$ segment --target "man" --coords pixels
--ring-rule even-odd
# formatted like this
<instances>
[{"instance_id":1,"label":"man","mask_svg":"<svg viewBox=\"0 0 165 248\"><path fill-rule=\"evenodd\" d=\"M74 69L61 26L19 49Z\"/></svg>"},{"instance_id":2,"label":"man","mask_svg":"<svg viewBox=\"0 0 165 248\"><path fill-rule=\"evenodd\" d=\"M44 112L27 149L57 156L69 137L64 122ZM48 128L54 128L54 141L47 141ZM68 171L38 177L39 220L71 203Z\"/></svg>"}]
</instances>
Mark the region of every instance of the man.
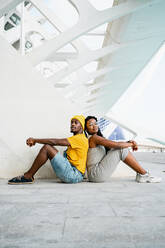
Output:
<instances>
[{"instance_id":1,"label":"man","mask_svg":"<svg viewBox=\"0 0 165 248\"><path fill-rule=\"evenodd\" d=\"M61 139L44 139L28 138L26 143L29 147L33 146L37 143L44 144L33 163L31 167L23 176L15 177L8 181L9 184L24 184L33 183L35 174L41 166L45 164L48 159L49 159L57 177L61 179L63 182L70 183L77 183L83 181L83 176L85 172L88 147L88 140L83 132L85 124L85 119L83 115L75 115L71 120L71 131L74 135L72 137ZM66 152L65 151L63 157L59 152L54 146L67 146L68 148Z\"/></svg>"}]
</instances>

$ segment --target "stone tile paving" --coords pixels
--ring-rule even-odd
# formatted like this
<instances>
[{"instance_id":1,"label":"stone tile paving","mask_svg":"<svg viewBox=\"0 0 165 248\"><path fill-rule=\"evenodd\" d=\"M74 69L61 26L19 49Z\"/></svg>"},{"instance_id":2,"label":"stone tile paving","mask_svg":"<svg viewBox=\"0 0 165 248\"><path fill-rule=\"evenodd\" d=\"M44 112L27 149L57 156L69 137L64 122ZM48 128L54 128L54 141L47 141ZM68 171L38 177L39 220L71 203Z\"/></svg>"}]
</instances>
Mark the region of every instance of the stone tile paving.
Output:
<instances>
[{"instance_id":1,"label":"stone tile paving","mask_svg":"<svg viewBox=\"0 0 165 248\"><path fill-rule=\"evenodd\" d=\"M164 164L147 164L145 161L145 167L149 167L154 173L162 177L163 181L158 184L139 184L134 181L134 176L128 176L124 178L112 178L110 182L98 184L94 183L84 182L74 185L61 183L54 180L37 180L33 185L8 185L6 180L0 180L0 248L54 248L98 248L165 248L165 173L163 172L165 168Z\"/></svg>"}]
</instances>

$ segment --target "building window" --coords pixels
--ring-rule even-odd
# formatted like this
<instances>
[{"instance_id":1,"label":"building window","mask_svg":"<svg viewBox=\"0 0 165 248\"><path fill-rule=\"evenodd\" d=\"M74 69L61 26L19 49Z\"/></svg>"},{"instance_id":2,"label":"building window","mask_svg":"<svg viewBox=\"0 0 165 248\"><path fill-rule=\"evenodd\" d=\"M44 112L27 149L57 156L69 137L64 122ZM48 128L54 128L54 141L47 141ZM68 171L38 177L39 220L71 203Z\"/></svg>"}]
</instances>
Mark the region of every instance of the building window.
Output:
<instances>
[{"instance_id":1,"label":"building window","mask_svg":"<svg viewBox=\"0 0 165 248\"><path fill-rule=\"evenodd\" d=\"M28 50L29 49L32 47L32 43L28 41L26 41L25 46Z\"/></svg>"},{"instance_id":2,"label":"building window","mask_svg":"<svg viewBox=\"0 0 165 248\"><path fill-rule=\"evenodd\" d=\"M14 27L10 22L6 22L5 26L4 27L5 32L6 31Z\"/></svg>"},{"instance_id":3,"label":"building window","mask_svg":"<svg viewBox=\"0 0 165 248\"><path fill-rule=\"evenodd\" d=\"M16 25L18 25L20 22L20 17L14 13L10 18L11 21Z\"/></svg>"}]
</instances>

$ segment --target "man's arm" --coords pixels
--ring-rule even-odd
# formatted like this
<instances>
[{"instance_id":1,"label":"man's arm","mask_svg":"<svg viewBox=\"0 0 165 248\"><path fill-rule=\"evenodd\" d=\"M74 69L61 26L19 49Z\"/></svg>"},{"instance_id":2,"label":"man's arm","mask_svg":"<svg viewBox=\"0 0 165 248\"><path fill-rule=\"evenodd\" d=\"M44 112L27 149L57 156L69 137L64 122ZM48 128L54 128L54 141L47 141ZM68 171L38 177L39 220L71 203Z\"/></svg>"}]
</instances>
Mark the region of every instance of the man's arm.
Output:
<instances>
[{"instance_id":1,"label":"man's arm","mask_svg":"<svg viewBox=\"0 0 165 248\"><path fill-rule=\"evenodd\" d=\"M53 146L69 146L70 144L68 140L66 138L62 139L56 139L52 138L44 139L39 139L30 137L30 138L27 139L26 144L31 147L32 145L33 147L36 143L43 144L47 144Z\"/></svg>"}]
</instances>

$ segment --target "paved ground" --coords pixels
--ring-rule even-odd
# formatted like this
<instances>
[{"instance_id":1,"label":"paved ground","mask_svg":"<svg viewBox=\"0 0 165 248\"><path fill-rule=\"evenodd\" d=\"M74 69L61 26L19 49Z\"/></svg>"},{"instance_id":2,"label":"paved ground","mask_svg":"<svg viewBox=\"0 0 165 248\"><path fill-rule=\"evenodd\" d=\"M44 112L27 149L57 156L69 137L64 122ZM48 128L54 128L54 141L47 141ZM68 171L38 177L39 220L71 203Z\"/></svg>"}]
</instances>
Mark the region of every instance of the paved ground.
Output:
<instances>
[{"instance_id":1,"label":"paved ground","mask_svg":"<svg viewBox=\"0 0 165 248\"><path fill-rule=\"evenodd\" d=\"M16 186L8 185L6 180L0 180L0 248L69 248L165 248L165 186L165 164L161 163L157 163L152 163L143 162L143 166L150 169L153 173L162 177L164 182L157 184L139 184L134 181L134 175L130 174L125 177L113 177L110 182L98 184L94 183L84 182L74 185L63 184L54 180L37 180L33 185L22 185Z\"/></svg>"}]
</instances>

